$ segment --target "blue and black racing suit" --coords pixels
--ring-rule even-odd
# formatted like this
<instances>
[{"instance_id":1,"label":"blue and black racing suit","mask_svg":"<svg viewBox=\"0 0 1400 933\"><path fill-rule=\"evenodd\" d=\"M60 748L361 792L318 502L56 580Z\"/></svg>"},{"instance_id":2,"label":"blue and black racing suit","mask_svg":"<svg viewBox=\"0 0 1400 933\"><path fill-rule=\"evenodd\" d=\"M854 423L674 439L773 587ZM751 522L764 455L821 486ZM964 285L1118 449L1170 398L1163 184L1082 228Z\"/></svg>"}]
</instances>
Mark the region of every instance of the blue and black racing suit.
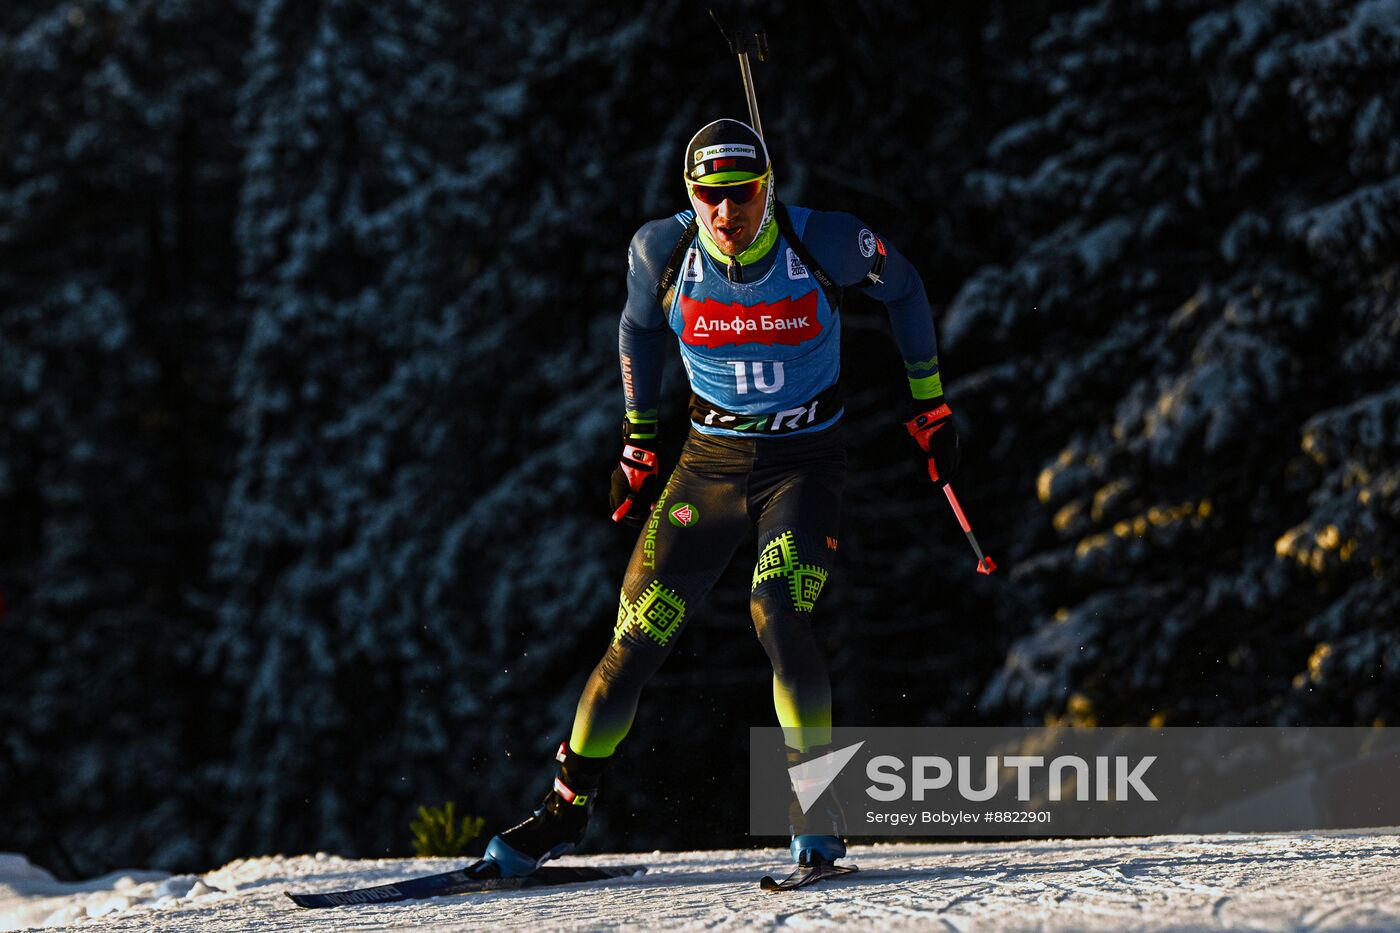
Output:
<instances>
[{"instance_id":1,"label":"blue and black racing suit","mask_svg":"<svg viewBox=\"0 0 1400 933\"><path fill-rule=\"evenodd\" d=\"M846 464L840 391L840 290L857 285L885 305L915 400L942 396L932 314L922 282L910 263L853 215L788 207L781 233L768 251L736 271L688 211L643 225L629 249L628 298L620 324L620 356L628 415L655 420L666 345L675 335L692 390L691 429L680 458L640 535L625 575L612 643L593 672L578 705L569 746L584 757L608 757L630 729L643 685L662 664L683 628L738 548L757 529L758 556L752 580L751 611L758 638L773 664L773 696L778 719L794 749L828 744L832 719L830 681L812 631L812 615L834 561Z\"/></svg>"}]
</instances>

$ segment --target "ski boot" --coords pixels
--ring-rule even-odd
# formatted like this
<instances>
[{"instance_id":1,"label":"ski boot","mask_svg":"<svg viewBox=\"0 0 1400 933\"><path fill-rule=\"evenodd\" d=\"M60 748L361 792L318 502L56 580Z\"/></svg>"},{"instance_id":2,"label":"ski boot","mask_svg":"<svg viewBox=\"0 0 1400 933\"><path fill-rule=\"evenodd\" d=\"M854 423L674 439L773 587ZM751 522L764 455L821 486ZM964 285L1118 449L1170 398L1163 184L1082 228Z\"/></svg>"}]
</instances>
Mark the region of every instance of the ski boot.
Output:
<instances>
[{"instance_id":1,"label":"ski boot","mask_svg":"<svg viewBox=\"0 0 1400 933\"><path fill-rule=\"evenodd\" d=\"M843 836L846 826L844 810L832 787L828 783L827 788L815 802L804 812L796 796L789 802L789 821L792 834L790 853L798 866L813 866L823 863L830 864L847 855ZM812 760L821 758L831 752L831 746L819 746L803 751L787 749L788 769L800 766ZM824 776L814 775L804 780L816 783L828 782ZM798 789L796 781L793 789Z\"/></svg>"},{"instance_id":2,"label":"ski boot","mask_svg":"<svg viewBox=\"0 0 1400 933\"><path fill-rule=\"evenodd\" d=\"M552 788L529 818L492 838L486 849L485 858L498 866L502 877L517 877L531 874L545 862L573 850L582 839L596 795L600 777L608 759L586 758L574 752L563 741L556 755L560 767Z\"/></svg>"}]
</instances>

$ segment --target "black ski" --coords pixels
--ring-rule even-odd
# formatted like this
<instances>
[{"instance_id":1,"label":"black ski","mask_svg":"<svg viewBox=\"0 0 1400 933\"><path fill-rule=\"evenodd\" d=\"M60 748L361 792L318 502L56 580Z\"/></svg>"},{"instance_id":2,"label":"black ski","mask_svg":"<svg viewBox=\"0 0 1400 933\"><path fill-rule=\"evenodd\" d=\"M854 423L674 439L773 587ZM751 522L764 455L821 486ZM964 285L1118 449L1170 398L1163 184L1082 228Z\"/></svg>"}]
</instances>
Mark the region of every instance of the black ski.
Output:
<instances>
[{"instance_id":1,"label":"black ski","mask_svg":"<svg viewBox=\"0 0 1400 933\"><path fill-rule=\"evenodd\" d=\"M764 876L759 883L763 891L785 891L798 889L829 878L857 871L858 867L849 865L837 865L831 862L819 861L810 865L800 865L784 879L780 881L770 876Z\"/></svg>"},{"instance_id":2,"label":"black ski","mask_svg":"<svg viewBox=\"0 0 1400 933\"><path fill-rule=\"evenodd\" d=\"M499 876L499 867L490 860L482 859L464 868L436 875L419 877L388 884L332 893L286 894L299 906L305 908L322 908L385 903L488 891L511 890L585 882L643 874L647 867L638 865L610 866L543 866L528 876L504 878Z\"/></svg>"}]
</instances>

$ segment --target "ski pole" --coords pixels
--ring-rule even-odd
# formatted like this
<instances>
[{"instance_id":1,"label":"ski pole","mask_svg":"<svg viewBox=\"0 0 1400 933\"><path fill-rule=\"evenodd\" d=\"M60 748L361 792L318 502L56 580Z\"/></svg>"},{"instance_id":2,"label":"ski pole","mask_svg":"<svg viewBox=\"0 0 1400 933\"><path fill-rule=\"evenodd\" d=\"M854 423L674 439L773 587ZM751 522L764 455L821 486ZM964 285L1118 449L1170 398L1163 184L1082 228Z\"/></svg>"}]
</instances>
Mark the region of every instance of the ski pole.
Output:
<instances>
[{"instance_id":1,"label":"ski pole","mask_svg":"<svg viewBox=\"0 0 1400 933\"><path fill-rule=\"evenodd\" d=\"M742 79L752 126L761 138L764 136L758 108L749 57L750 48L756 53L760 62L765 61L768 49L766 35L761 29L750 34L745 32L737 25L732 33L727 29L714 9L710 7L709 12L734 54L738 56Z\"/></svg>"},{"instance_id":2,"label":"ski pole","mask_svg":"<svg viewBox=\"0 0 1400 933\"><path fill-rule=\"evenodd\" d=\"M943 491L958 521L978 559L977 572L983 574L989 575L996 569L996 565L992 558L984 555L974 535L969 522L950 484L944 484Z\"/></svg>"}]
</instances>

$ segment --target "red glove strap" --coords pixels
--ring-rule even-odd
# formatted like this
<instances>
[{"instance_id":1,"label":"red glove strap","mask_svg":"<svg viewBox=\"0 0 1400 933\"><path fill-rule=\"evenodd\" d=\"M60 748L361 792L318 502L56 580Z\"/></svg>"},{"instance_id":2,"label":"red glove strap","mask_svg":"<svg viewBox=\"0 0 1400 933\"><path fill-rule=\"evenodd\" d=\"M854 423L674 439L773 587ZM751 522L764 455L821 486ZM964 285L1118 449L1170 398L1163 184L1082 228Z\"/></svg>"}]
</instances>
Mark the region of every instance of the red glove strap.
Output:
<instances>
[{"instance_id":1,"label":"red glove strap","mask_svg":"<svg viewBox=\"0 0 1400 933\"><path fill-rule=\"evenodd\" d=\"M634 492L638 492L646 478L657 471L657 453L636 446L626 445L623 450L621 465L628 480L630 489Z\"/></svg>"},{"instance_id":2,"label":"red glove strap","mask_svg":"<svg viewBox=\"0 0 1400 933\"><path fill-rule=\"evenodd\" d=\"M916 416L905 424L907 430L923 451L929 452L933 434L942 427L951 414L951 408L944 402L937 407Z\"/></svg>"}]
</instances>

